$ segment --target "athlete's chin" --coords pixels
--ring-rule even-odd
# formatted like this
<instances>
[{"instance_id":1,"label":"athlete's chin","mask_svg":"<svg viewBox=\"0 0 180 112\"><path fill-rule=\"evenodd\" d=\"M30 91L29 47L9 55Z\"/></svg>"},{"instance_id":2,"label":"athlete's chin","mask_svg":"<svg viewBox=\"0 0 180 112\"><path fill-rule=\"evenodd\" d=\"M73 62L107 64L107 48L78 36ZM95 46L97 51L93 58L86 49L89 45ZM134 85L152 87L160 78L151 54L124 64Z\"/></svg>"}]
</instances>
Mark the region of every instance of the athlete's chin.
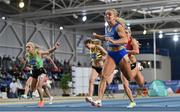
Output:
<instances>
[{"instance_id":1,"label":"athlete's chin","mask_svg":"<svg viewBox=\"0 0 180 112\"><path fill-rule=\"evenodd\" d=\"M106 23L111 23L115 20L112 19L110 19L106 21L108 22Z\"/></svg>"}]
</instances>

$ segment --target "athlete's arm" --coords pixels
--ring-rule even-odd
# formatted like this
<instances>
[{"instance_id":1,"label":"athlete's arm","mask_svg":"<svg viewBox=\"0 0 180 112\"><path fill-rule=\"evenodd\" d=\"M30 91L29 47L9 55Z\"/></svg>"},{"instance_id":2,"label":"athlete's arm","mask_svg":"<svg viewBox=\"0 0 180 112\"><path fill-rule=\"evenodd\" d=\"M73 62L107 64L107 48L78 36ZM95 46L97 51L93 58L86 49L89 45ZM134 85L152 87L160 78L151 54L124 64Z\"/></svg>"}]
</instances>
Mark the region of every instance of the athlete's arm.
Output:
<instances>
[{"instance_id":1,"label":"athlete's arm","mask_svg":"<svg viewBox=\"0 0 180 112\"><path fill-rule=\"evenodd\" d=\"M106 37L106 40L109 41L114 44L127 44L128 42L128 40L127 35L123 26L121 25L119 25L116 30L120 38L121 39L115 40L114 40L108 37Z\"/></svg>"},{"instance_id":2,"label":"athlete's arm","mask_svg":"<svg viewBox=\"0 0 180 112\"><path fill-rule=\"evenodd\" d=\"M100 40L105 41L105 36L104 35L100 35L93 32L93 37Z\"/></svg>"},{"instance_id":3,"label":"athlete's arm","mask_svg":"<svg viewBox=\"0 0 180 112\"><path fill-rule=\"evenodd\" d=\"M107 55L107 51L101 46L100 45L96 45L98 48L103 54L103 55Z\"/></svg>"},{"instance_id":4,"label":"athlete's arm","mask_svg":"<svg viewBox=\"0 0 180 112\"><path fill-rule=\"evenodd\" d=\"M41 50L38 51L39 54L44 55L48 55L52 53L60 46L59 42L58 42L54 45L55 46L45 51Z\"/></svg>"},{"instance_id":5,"label":"athlete's arm","mask_svg":"<svg viewBox=\"0 0 180 112\"><path fill-rule=\"evenodd\" d=\"M28 57L26 55L22 63L23 64L22 71L23 69L32 70L32 68L28 63Z\"/></svg>"},{"instance_id":6,"label":"athlete's arm","mask_svg":"<svg viewBox=\"0 0 180 112\"><path fill-rule=\"evenodd\" d=\"M130 54L136 55L139 54L139 46L136 40L134 39L133 38L131 43L133 48L132 50L128 50L126 51Z\"/></svg>"}]
</instances>

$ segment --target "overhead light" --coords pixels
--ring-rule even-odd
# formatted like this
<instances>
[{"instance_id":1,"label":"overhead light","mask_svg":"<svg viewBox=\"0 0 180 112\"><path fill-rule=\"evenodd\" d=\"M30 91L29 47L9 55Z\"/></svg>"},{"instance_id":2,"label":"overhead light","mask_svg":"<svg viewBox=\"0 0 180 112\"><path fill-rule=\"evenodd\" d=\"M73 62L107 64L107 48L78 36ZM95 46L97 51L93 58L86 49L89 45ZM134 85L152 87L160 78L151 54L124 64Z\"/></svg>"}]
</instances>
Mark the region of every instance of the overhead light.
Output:
<instances>
[{"instance_id":1,"label":"overhead light","mask_svg":"<svg viewBox=\"0 0 180 112\"><path fill-rule=\"evenodd\" d=\"M145 36L147 34L147 30L144 30L143 33Z\"/></svg>"},{"instance_id":2,"label":"overhead light","mask_svg":"<svg viewBox=\"0 0 180 112\"><path fill-rule=\"evenodd\" d=\"M19 3L19 8L24 8L25 4L23 0L21 0Z\"/></svg>"},{"instance_id":3,"label":"overhead light","mask_svg":"<svg viewBox=\"0 0 180 112\"><path fill-rule=\"evenodd\" d=\"M174 42L176 42L180 39L178 39L178 35L175 34L173 37Z\"/></svg>"},{"instance_id":4,"label":"overhead light","mask_svg":"<svg viewBox=\"0 0 180 112\"><path fill-rule=\"evenodd\" d=\"M161 33L163 33L160 29L159 33L159 37L160 39L163 38L163 34Z\"/></svg>"},{"instance_id":5,"label":"overhead light","mask_svg":"<svg viewBox=\"0 0 180 112\"><path fill-rule=\"evenodd\" d=\"M162 37L163 39L163 34L161 32L159 35L160 40Z\"/></svg>"},{"instance_id":6,"label":"overhead light","mask_svg":"<svg viewBox=\"0 0 180 112\"><path fill-rule=\"evenodd\" d=\"M1 19L4 20L7 18L4 16L3 15Z\"/></svg>"},{"instance_id":7,"label":"overhead light","mask_svg":"<svg viewBox=\"0 0 180 112\"><path fill-rule=\"evenodd\" d=\"M61 26L58 28L61 30L63 30L63 27Z\"/></svg>"},{"instance_id":8,"label":"overhead light","mask_svg":"<svg viewBox=\"0 0 180 112\"><path fill-rule=\"evenodd\" d=\"M84 22L87 20L87 16L83 16L82 19L83 23Z\"/></svg>"}]
</instances>

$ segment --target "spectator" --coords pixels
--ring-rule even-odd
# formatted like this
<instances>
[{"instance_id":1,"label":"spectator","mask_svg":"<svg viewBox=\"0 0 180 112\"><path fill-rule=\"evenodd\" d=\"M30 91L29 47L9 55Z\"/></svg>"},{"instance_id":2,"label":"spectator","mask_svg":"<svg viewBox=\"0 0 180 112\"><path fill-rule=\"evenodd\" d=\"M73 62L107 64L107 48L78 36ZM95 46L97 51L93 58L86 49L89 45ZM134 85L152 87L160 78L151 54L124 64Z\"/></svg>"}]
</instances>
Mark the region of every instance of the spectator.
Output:
<instances>
[{"instance_id":1,"label":"spectator","mask_svg":"<svg viewBox=\"0 0 180 112\"><path fill-rule=\"evenodd\" d=\"M18 83L17 83L15 78L13 78L12 82L10 84L10 90L9 97L12 98L17 98L18 96Z\"/></svg>"}]
</instances>

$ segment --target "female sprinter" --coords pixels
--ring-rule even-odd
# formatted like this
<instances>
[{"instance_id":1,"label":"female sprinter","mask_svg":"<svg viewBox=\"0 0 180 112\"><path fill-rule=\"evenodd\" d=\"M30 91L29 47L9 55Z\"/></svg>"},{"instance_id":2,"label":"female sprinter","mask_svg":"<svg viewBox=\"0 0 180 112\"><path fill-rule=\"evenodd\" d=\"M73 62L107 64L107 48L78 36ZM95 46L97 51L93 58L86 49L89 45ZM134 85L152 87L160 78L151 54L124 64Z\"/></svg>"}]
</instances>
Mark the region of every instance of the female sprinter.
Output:
<instances>
[{"instance_id":1,"label":"female sprinter","mask_svg":"<svg viewBox=\"0 0 180 112\"><path fill-rule=\"evenodd\" d=\"M116 20L118 16L118 14L116 10L114 9L110 9L105 11L105 18L109 25L109 29L107 29L105 36L98 35L95 33L93 33L93 36L100 39L108 41L107 42L107 48L108 54L105 60L104 68L103 69L102 74L102 78L100 82L99 88L98 99L92 103L94 106L101 107L102 105L101 101L103 97L105 89L106 89L106 83L108 80L110 76L110 75L114 70L116 66L116 65L120 65L120 69L124 75L129 81L132 80L133 77L132 76L130 64L130 61L127 54L124 44L127 44L128 42L127 34L126 34L123 26L119 23ZM111 39L118 43L113 43L109 42L110 40Z\"/></svg>"},{"instance_id":2,"label":"female sprinter","mask_svg":"<svg viewBox=\"0 0 180 112\"><path fill-rule=\"evenodd\" d=\"M29 42L26 44L27 60L30 67L31 69L32 67L32 78L31 87L32 91L35 91L37 89L38 92L40 97L40 100L38 104L39 107L43 107L44 105L43 96L42 87L44 83L44 79L46 75L45 73L46 73L44 68L43 67L43 61L42 57L45 55L48 55L53 52L59 47L59 43L56 43L54 47L50 49L49 49L46 51L44 51L37 49L35 44L31 42Z\"/></svg>"},{"instance_id":3,"label":"female sprinter","mask_svg":"<svg viewBox=\"0 0 180 112\"><path fill-rule=\"evenodd\" d=\"M89 39L88 39L85 41L84 42L85 47L89 49L91 58L92 71L91 72L89 82L89 94L88 98L87 96L85 100L90 103L92 103L93 99L92 98L94 90L94 83L97 77L99 76L101 79L101 74L104 62L105 59L107 55L107 51L100 45L100 41ZM110 84L112 81L114 74L115 74L119 71L115 70L114 69L113 73L112 73L110 78L107 83Z\"/></svg>"}]
</instances>

